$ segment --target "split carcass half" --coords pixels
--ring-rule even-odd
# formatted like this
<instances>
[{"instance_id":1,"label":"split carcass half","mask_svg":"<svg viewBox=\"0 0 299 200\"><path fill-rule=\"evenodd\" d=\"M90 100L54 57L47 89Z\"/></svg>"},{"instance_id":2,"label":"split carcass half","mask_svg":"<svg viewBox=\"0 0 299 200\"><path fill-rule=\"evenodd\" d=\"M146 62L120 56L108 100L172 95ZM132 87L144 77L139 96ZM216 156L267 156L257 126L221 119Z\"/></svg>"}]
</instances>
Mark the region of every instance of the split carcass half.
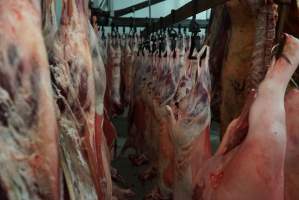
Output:
<instances>
[{"instance_id":1,"label":"split carcass half","mask_svg":"<svg viewBox=\"0 0 299 200\"><path fill-rule=\"evenodd\" d=\"M1 148L0 157L0 199L60 199L59 182L57 126L54 108L53 94L51 89L50 82L49 65L47 59L47 54L42 35L40 5L38 1L18 1L9 0L5 1L0 1L0 139L0 144Z\"/></svg>"},{"instance_id":2,"label":"split carcass half","mask_svg":"<svg viewBox=\"0 0 299 200\"><path fill-rule=\"evenodd\" d=\"M248 93L252 88L256 89L265 76L267 67L271 64L271 52L274 45L276 21L277 17L277 5L272 2L274 1L256 0L231 0L226 3L226 7L230 18L229 22L231 26L230 30L230 36L226 37L228 41L224 64L222 68L221 87L221 123L222 133L225 133L226 128L230 122L240 114L246 99ZM221 47L227 41L223 40L219 46L214 46L215 49ZM223 60L223 54L220 52L214 56L221 56L220 60Z\"/></svg>"},{"instance_id":3,"label":"split carcass half","mask_svg":"<svg viewBox=\"0 0 299 200\"><path fill-rule=\"evenodd\" d=\"M90 50L92 53L92 57L93 71L95 83L95 135L96 151L100 176L99 178L105 195L106 200L112 199L112 183L110 171L110 161L111 159L110 150L108 147L109 143L107 143L107 139L104 133L105 114L104 113L104 98L106 87L106 75L104 63L101 56L100 48L98 39L94 30L90 23L88 25L89 44L91 49ZM109 135L110 131L107 134Z\"/></svg>"},{"instance_id":4,"label":"split carcass half","mask_svg":"<svg viewBox=\"0 0 299 200\"><path fill-rule=\"evenodd\" d=\"M95 128L95 133L97 154L100 170L100 176L101 186L103 189L105 196L103 198L109 200L114 198L121 199L129 199L134 196L134 193L128 189L127 190L119 188L114 182L112 185L111 175L110 171L112 171L110 164L109 164L112 158L111 152L112 144L115 141L116 131L113 125L104 111L104 98L106 87L106 76L105 67L101 57L99 42L92 26L89 23L89 42L91 49L92 54L93 68L95 80L95 98L96 105Z\"/></svg>"},{"instance_id":5,"label":"split carcass half","mask_svg":"<svg viewBox=\"0 0 299 200\"><path fill-rule=\"evenodd\" d=\"M270 199L277 200L284 199L284 175L287 140L287 133L286 114L284 104L284 98L286 89L289 82L299 63L299 41L291 36L287 35L285 44L282 55L279 59L272 63L263 82L259 86L256 96L251 106L245 106L242 115L235 121L230 124L225 135L230 135L233 140L224 138L223 141L227 144L221 144L222 148L197 171L195 175L195 183L193 193L193 199L219 199L224 200L228 199L232 200L237 199ZM248 132L242 141L233 138L242 138L239 134L244 134L244 132ZM244 130L246 126L248 122L248 131ZM246 99L250 102L254 97Z\"/></svg>"},{"instance_id":6,"label":"split carcass half","mask_svg":"<svg viewBox=\"0 0 299 200\"><path fill-rule=\"evenodd\" d=\"M60 28L54 41L53 56L51 59L51 70L52 84L56 93L56 101L58 108L57 113L59 121L60 135L60 146L62 166L70 198L73 199L104 199L106 187L102 187L101 178L101 160L98 160L98 156L95 129L96 103L94 74L90 49L88 41L88 29L86 13L86 6L84 0L64 0Z\"/></svg>"}]
</instances>

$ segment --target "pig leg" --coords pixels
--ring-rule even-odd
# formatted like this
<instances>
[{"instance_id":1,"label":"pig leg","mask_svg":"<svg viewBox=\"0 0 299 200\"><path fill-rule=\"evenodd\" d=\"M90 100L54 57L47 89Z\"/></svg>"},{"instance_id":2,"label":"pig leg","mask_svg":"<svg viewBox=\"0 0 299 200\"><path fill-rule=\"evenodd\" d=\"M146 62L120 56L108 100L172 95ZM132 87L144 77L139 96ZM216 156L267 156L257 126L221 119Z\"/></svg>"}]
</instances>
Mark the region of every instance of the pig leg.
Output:
<instances>
[{"instance_id":1,"label":"pig leg","mask_svg":"<svg viewBox=\"0 0 299 200\"><path fill-rule=\"evenodd\" d=\"M299 63L299 41L293 37L286 35L286 43L281 56L270 68L264 80L259 87L256 99L251 108L249 116L249 131L247 136L238 153L231 162L223 178L229 180L224 187L226 191L236 191L230 195L230 199L239 199L241 193L244 200L251 199L270 199L277 200L284 199L284 165L286 149L286 124L284 102L285 91L289 82ZM237 192L235 186L241 183L244 184L241 188L239 187ZM236 171L234 167L238 166ZM229 179L232 175L233 177Z\"/></svg>"}]
</instances>

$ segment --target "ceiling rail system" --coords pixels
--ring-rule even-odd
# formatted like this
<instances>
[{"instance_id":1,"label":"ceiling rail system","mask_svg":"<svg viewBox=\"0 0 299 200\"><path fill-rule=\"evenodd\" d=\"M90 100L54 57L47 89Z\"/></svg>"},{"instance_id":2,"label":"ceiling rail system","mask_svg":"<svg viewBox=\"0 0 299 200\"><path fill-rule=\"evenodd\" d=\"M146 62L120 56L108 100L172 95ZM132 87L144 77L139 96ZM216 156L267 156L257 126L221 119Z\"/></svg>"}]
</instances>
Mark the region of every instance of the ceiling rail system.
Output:
<instances>
[{"instance_id":1,"label":"ceiling rail system","mask_svg":"<svg viewBox=\"0 0 299 200\"><path fill-rule=\"evenodd\" d=\"M167 0L152 0L148 1L148 0L122 9L116 10L111 13L108 11L103 11L102 9L98 8L92 8L92 15L96 15L98 17L104 17L102 16L109 17L120 17L127 14L134 12L141 9L146 8L149 6L149 2L152 6L153 5L166 1Z\"/></svg>"},{"instance_id":2,"label":"ceiling rail system","mask_svg":"<svg viewBox=\"0 0 299 200\"><path fill-rule=\"evenodd\" d=\"M224 3L229 0L194 0L196 1L191 1L178 9L174 10L172 10L171 14L168 15L162 18L161 17L161 22L157 22L150 24L148 28L146 28L143 32L144 35L149 34L157 31L161 28L159 24L163 24L163 27L170 27L171 25L179 23L181 21L186 19L190 17L195 13L199 13L203 11L207 10L221 4L225 4Z\"/></svg>"}]
</instances>

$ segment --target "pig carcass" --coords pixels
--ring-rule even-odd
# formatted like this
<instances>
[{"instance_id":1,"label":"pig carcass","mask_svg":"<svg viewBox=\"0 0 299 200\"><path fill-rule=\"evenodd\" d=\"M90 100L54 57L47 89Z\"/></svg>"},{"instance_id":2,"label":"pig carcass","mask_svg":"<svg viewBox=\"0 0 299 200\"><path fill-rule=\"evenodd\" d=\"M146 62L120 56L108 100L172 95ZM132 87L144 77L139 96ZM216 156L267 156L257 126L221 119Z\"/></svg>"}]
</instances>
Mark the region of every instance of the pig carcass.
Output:
<instances>
[{"instance_id":1,"label":"pig carcass","mask_svg":"<svg viewBox=\"0 0 299 200\"><path fill-rule=\"evenodd\" d=\"M287 140L287 126L285 109L284 104L284 98L287 86L299 63L299 41L291 36L287 35L285 44L282 55L272 64L268 71L264 80L258 88L256 96L251 94L247 100L248 104L244 108L240 117L230 123L221 145L216 154L205 162L194 175L194 181L192 195L193 199L228 199L232 200L237 199L284 199L284 176Z\"/></svg>"}]
</instances>

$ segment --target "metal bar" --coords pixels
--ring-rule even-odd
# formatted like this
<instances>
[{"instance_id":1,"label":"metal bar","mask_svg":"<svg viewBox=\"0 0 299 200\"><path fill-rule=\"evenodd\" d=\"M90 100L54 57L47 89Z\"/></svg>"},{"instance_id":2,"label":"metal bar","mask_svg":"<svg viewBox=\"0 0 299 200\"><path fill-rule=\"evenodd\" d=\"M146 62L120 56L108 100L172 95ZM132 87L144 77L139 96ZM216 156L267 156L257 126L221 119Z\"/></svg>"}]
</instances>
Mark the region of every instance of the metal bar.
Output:
<instances>
[{"instance_id":1,"label":"metal bar","mask_svg":"<svg viewBox=\"0 0 299 200\"><path fill-rule=\"evenodd\" d=\"M194 2L192 1L186 4L180 8L176 10L171 14L170 14L163 18L164 26L167 27L171 26L173 23L177 23L185 19L186 19L194 14L194 11L196 11L196 13L200 13L201 12L209 9L221 4L225 4L224 3L229 0L198 0L196 8L194 10ZM147 29L146 28L143 32L143 34L149 34L158 30L159 26L159 22L156 22L152 24L152 26ZM173 18L174 17L174 20L172 20ZM174 16L172 16L173 13Z\"/></svg>"},{"instance_id":2,"label":"metal bar","mask_svg":"<svg viewBox=\"0 0 299 200\"><path fill-rule=\"evenodd\" d=\"M275 3L277 3L279 6L279 11L277 27L276 34L276 42L281 42L278 40L280 40L283 33L284 26L289 13L289 11L291 4L291 0L276 0Z\"/></svg>"},{"instance_id":3,"label":"metal bar","mask_svg":"<svg viewBox=\"0 0 299 200\"><path fill-rule=\"evenodd\" d=\"M148 1L149 14L150 24L152 21L151 17L152 19L151 8L152 3L151 5L151 0Z\"/></svg>"},{"instance_id":4,"label":"metal bar","mask_svg":"<svg viewBox=\"0 0 299 200\"><path fill-rule=\"evenodd\" d=\"M147 7L149 6L149 2L153 5L166 1L167 0L152 0L148 1L149 0L142 2L128 7L126 8L121 9L117 10L114 11L114 15L115 17L119 17L133 12ZM111 14L107 11L103 11L102 9L98 8L93 8L92 11L92 15L95 15L99 17L102 16L108 16Z\"/></svg>"}]
</instances>

